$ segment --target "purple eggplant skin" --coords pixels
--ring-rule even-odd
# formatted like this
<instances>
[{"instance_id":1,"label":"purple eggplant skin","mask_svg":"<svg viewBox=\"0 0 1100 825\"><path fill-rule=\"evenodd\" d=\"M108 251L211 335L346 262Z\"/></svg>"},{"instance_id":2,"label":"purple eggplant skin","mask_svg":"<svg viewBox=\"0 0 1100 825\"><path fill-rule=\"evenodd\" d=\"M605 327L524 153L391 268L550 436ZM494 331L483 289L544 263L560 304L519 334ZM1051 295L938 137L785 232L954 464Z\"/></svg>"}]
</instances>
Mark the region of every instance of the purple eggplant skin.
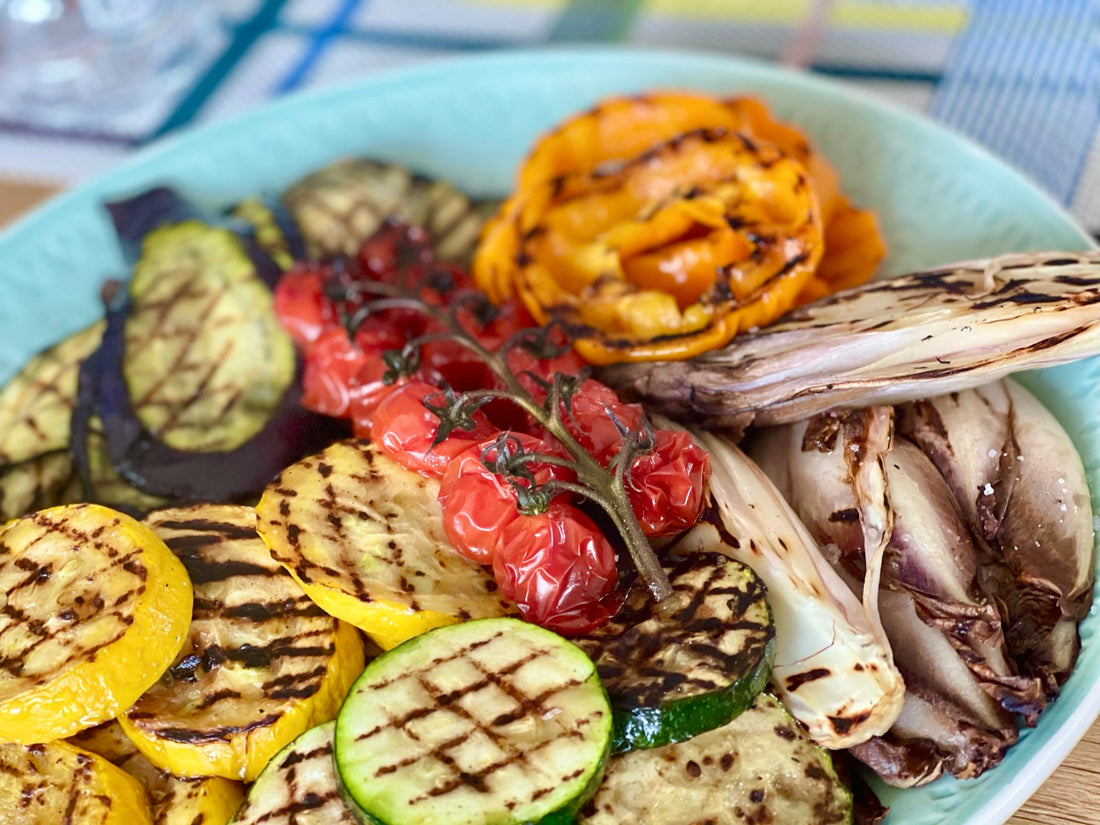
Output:
<instances>
[{"instance_id":1,"label":"purple eggplant skin","mask_svg":"<svg viewBox=\"0 0 1100 825\"><path fill-rule=\"evenodd\" d=\"M76 407L73 414L71 448L75 464L87 485L89 481L88 437L91 418L98 414L105 430L110 458L119 474L138 489L177 503L254 501L275 475L304 456L316 452L348 434L345 423L307 411L299 405L300 381L294 380L279 406L259 433L235 449L218 452L194 452L172 448L157 440L142 424L133 410L122 369L125 350L125 323L129 304L120 282L109 282L104 291L107 325L99 349L83 363L79 376Z\"/></svg>"},{"instance_id":2,"label":"purple eggplant skin","mask_svg":"<svg viewBox=\"0 0 1100 825\"><path fill-rule=\"evenodd\" d=\"M1072 669L1080 646L1075 624L1089 611L1093 582L1093 516L1085 472L1080 457L1061 425L1028 391L1014 381L1001 381L972 390L905 405L899 410L899 428L920 445L949 484L977 540L982 555L981 586L1003 612L1008 649L1023 673L1040 678L1049 697L1055 696Z\"/></svg>"},{"instance_id":3,"label":"purple eggplant skin","mask_svg":"<svg viewBox=\"0 0 1100 825\"><path fill-rule=\"evenodd\" d=\"M105 207L112 221L125 260L132 265L140 259L144 240L148 234L161 227L193 220L209 225L226 227L237 236L255 267L256 275L271 288L275 286L283 271L271 256L263 252L255 237L255 228L241 220L223 217L212 211L203 210L170 187L160 186L131 197L106 203ZM302 249L300 237L284 210L280 208L274 214L295 252Z\"/></svg>"}]
</instances>

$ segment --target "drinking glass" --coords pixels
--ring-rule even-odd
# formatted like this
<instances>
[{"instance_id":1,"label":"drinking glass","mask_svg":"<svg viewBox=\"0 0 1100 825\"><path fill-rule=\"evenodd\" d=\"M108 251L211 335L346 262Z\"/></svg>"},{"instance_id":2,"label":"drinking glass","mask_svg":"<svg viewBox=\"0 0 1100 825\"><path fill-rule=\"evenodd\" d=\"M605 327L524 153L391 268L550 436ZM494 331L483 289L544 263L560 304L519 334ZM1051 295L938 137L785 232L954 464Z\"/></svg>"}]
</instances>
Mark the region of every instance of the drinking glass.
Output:
<instances>
[{"instance_id":1,"label":"drinking glass","mask_svg":"<svg viewBox=\"0 0 1100 825\"><path fill-rule=\"evenodd\" d=\"M0 0L0 117L13 122L51 127L100 127L148 105L167 100L182 89L208 61L214 44L222 36L211 7L205 0Z\"/></svg>"}]
</instances>

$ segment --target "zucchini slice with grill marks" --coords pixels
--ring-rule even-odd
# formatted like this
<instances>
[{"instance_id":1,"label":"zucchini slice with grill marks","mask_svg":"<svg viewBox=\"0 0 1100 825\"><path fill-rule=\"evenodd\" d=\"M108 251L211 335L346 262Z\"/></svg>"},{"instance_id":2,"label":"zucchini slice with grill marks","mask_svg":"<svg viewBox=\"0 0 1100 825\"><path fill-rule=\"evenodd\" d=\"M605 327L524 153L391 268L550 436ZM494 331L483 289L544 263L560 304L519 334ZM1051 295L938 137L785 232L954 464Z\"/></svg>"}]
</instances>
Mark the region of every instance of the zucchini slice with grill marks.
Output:
<instances>
[{"instance_id":1,"label":"zucchini slice with grill marks","mask_svg":"<svg viewBox=\"0 0 1100 825\"><path fill-rule=\"evenodd\" d=\"M774 653L774 627L765 596L765 585L749 568L711 551L680 556L667 555L663 564L682 606L666 616L659 611L644 583L634 580L624 606L606 626L574 641L596 662L599 674L611 698L614 715L613 751L658 747L680 741L725 724L747 708L766 685Z\"/></svg>"},{"instance_id":2,"label":"zucchini slice with grill marks","mask_svg":"<svg viewBox=\"0 0 1100 825\"><path fill-rule=\"evenodd\" d=\"M367 441L355 440L336 443L320 453L290 466L268 487L256 508L259 530L274 558L286 567L321 608L367 632L385 650L429 629L464 620L516 614L515 606L501 595L490 571L458 555L447 540L437 499L439 483L400 466Z\"/></svg>"},{"instance_id":3,"label":"zucchini slice with grill marks","mask_svg":"<svg viewBox=\"0 0 1100 825\"><path fill-rule=\"evenodd\" d=\"M31 358L17 374L0 389L0 468L25 461L40 455L66 449L69 443L70 421L76 400L77 380L80 364L99 344L105 325L98 322L65 339Z\"/></svg>"},{"instance_id":4,"label":"zucchini slice with grill marks","mask_svg":"<svg viewBox=\"0 0 1100 825\"><path fill-rule=\"evenodd\" d=\"M0 618L0 741L31 743L60 739L117 715L160 677L182 645L191 614L192 588L185 568L149 528L123 514L95 505L71 505L38 512L0 526L0 589L5 595Z\"/></svg>"},{"instance_id":5,"label":"zucchini slice with grill marks","mask_svg":"<svg viewBox=\"0 0 1100 825\"><path fill-rule=\"evenodd\" d=\"M637 825L642 822L664 825L743 825L747 823L781 823L785 825L843 825L852 821L852 794L836 774L829 752L815 745L777 699L762 692L751 707L727 725L682 742L655 749L633 751L610 758L603 783L577 821L586 825Z\"/></svg>"},{"instance_id":6,"label":"zucchini slice with grill marks","mask_svg":"<svg viewBox=\"0 0 1100 825\"><path fill-rule=\"evenodd\" d=\"M272 558L255 531L255 515L250 508L232 505L202 505L157 511L145 520L183 562L195 586L194 610L188 639L164 677L146 692L119 719L126 734L152 763L177 775L209 775L252 781L271 757L306 729L332 718L364 664L364 648L357 630L323 613Z\"/></svg>"},{"instance_id":7,"label":"zucchini slice with grill marks","mask_svg":"<svg viewBox=\"0 0 1100 825\"><path fill-rule=\"evenodd\" d=\"M0 814L0 822L22 825L56 825L63 823L86 825L152 825L149 803L143 788L138 781L103 758L64 742L51 742L47 744L20 745L12 743L0 743L0 800L4 801Z\"/></svg>"},{"instance_id":8,"label":"zucchini slice with grill marks","mask_svg":"<svg viewBox=\"0 0 1100 825\"><path fill-rule=\"evenodd\" d=\"M117 721L113 720L79 733L69 739L69 743L102 757L140 781L148 794L154 825L226 825L245 799L245 788L242 783L218 777L178 777L151 764L128 738Z\"/></svg>"},{"instance_id":9,"label":"zucchini slice with grill marks","mask_svg":"<svg viewBox=\"0 0 1100 825\"><path fill-rule=\"evenodd\" d=\"M232 820L233 825L359 825L359 820L341 794L333 759L333 739L336 721L330 721L305 732L273 758L251 787L247 798Z\"/></svg>"},{"instance_id":10,"label":"zucchini slice with grill marks","mask_svg":"<svg viewBox=\"0 0 1100 825\"><path fill-rule=\"evenodd\" d=\"M509 617L469 622L435 629L374 660L356 683L336 720L335 761L343 788L369 821L391 825L518 825L522 823L568 823L599 784L610 743L611 711L593 663L579 648L548 630Z\"/></svg>"},{"instance_id":11,"label":"zucchini slice with grill marks","mask_svg":"<svg viewBox=\"0 0 1100 825\"><path fill-rule=\"evenodd\" d=\"M0 467L0 522L46 508L80 501L83 497L83 486L75 470L72 459L67 450L58 450L33 457L15 464Z\"/></svg>"},{"instance_id":12,"label":"zucchini slice with grill marks","mask_svg":"<svg viewBox=\"0 0 1100 825\"><path fill-rule=\"evenodd\" d=\"M351 159L335 163L309 175L290 188L283 196L283 203L297 225L311 257L320 258L356 254L363 242L375 234L385 221L392 219L422 227L430 234L437 259L465 263L470 259L489 210L475 203L449 183L414 174L400 166L367 159Z\"/></svg>"}]
</instances>

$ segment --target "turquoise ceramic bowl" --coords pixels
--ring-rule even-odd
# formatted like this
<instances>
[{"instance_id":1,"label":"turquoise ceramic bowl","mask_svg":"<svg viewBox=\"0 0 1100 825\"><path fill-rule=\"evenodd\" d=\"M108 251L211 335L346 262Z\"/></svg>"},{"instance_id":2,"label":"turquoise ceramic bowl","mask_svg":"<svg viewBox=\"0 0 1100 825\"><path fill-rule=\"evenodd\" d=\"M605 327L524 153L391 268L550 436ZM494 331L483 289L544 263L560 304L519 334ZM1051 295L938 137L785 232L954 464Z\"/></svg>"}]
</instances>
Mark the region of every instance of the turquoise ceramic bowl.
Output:
<instances>
[{"instance_id":1,"label":"turquoise ceramic bowl","mask_svg":"<svg viewBox=\"0 0 1100 825\"><path fill-rule=\"evenodd\" d=\"M201 202L219 207L249 194L278 191L303 174L340 156L369 155L407 164L426 173L444 176L472 192L500 195L508 190L516 164L539 131L606 94L682 86L725 94L749 92L765 96L779 115L803 127L839 169L847 192L879 214L891 249L886 275L956 260L1030 249L1079 249L1090 245L1087 236L1035 186L979 148L922 118L814 77L727 58L602 48L495 54L430 65L293 98L180 135L139 154L110 173L39 208L0 236L0 381L6 380L30 354L96 318L98 284L125 271L101 203L158 184L171 184ZM884 790L891 825L1002 823L1049 775L1100 712L1100 614L1096 605L1081 626L1083 648L1076 672L1035 729L1026 732L1001 765L977 780L961 783L946 779L919 790ZM1066 425L1082 453L1092 483L1094 507L1100 507L1100 360L1092 360L1027 376L1028 381Z\"/></svg>"}]
</instances>

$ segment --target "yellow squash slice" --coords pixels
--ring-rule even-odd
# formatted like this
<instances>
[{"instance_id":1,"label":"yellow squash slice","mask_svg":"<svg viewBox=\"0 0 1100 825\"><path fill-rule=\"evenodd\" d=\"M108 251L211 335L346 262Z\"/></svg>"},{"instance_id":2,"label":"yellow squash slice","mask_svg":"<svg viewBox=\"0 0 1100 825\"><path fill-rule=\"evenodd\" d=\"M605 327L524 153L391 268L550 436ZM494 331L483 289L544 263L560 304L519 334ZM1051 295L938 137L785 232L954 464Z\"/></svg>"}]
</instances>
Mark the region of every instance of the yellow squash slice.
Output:
<instances>
[{"instance_id":1,"label":"yellow squash slice","mask_svg":"<svg viewBox=\"0 0 1100 825\"><path fill-rule=\"evenodd\" d=\"M359 632L322 612L273 559L255 531L255 514L250 508L234 505L201 505L154 512L145 520L180 558L195 584L194 615L186 642L165 677L147 691L119 720L126 734L152 763L179 776L205 775L252 781L279 750L308 728L334 717L346 693L364 666L364 647Z\"/></svg>"},{"instance_id":2,"label":"yellow squash slice","mask_svg":"<svg viewBox=\"0 0 1100 825\"><path fill-rule=\"evenodd\" d=\"M0 589L5 594L0 619L0 740L25 744L59 739L113 717L131 705L167 669L183 641L191 615L192 589L184 567L149 528L125 515L97 505L74 505L44 510L0 526Z\"/></svg>"},{"instance_id":3,"label":"yellow squash slice","mask_svg":"<svg viewBox=\"0 0 1100 825\"><path fill-rule=\"evenodd\" d=\"M267 488L257 508L259 530L275 558L300 581L308 594L325 610L363 629L385 650L431 628L471 619L515 614L515 607L498 593L490 571L457 555L446 538L437 497L439 482L403 468L365 441L348 441L332 445L323 452L290 466Z\"/></svg>"},{"instance_id":4,"label":"yellow squash slice","mask_svg":"<svg viewBox=\"0 0 1100 825\"><path fill-rule=\"evenodd\" d=\"M153 825L226 825L245 799L245 786L239 782L218 777L178 777L151 764L125 734L117 721L113 720L76 734L68 742L102 757L140 781L146 790L151 806Z\"/></svg>"},{"instance_id":5,"label":"yellow squash slice","mask_svg":"<svg viewBox=\"0 0 1100 825\"><path fill-rule=\"evenodd\" d=\"M0 825L58 825L63 822L78 825L152 825L150 807L141 783L103 758L64 742L52 742L47 744L22 745L13 743L0 743Z\"/></svg>"}]
</instances>

